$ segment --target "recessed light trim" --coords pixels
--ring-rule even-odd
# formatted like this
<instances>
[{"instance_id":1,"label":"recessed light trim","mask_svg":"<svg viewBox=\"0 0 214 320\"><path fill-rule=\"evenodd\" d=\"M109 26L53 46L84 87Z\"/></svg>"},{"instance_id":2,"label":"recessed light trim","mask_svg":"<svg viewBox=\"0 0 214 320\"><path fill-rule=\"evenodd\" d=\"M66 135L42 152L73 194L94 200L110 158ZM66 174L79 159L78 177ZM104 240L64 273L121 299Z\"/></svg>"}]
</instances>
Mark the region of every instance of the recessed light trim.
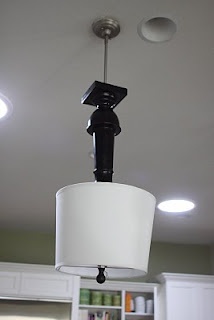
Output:
<instances>
[{"instance_id":1,"label":"recessed light trim","mask_svg":"<svg viewBox=\"0 0 214 320\"><path fill-rule=\"evenodd\" d=\"M0 121L9 117L9 116L12 112L13 107L11 102L7 97L0 93Z\"/></svg>"},{"instance_id":2,"label":"recessed light trim","mask_svg":"<svg viewBox=\"0 0 214 320\"><path fill-rule=\"evenodd\" d=\"M146 20L144 19L139 23L138 28L138 33L140 37L144 40L155 43L160 43L165 42L171 40L177 29L176 25L174 21L166 17L155 17Z\"/></svg>"},{"instance_id":3,"label":"recessed light trim","mask_svg":"<svg viewBox=\"0 0 214 320\"><path fill-rule=\"evenodd\" d=\"M195 206L196 205L192 202L187 200L180 199L178 200L169 200L162 202L158 204L158 209L162 211L174 213L179 213L186 212L192 210Z\"/></svg>"}]
</instances>

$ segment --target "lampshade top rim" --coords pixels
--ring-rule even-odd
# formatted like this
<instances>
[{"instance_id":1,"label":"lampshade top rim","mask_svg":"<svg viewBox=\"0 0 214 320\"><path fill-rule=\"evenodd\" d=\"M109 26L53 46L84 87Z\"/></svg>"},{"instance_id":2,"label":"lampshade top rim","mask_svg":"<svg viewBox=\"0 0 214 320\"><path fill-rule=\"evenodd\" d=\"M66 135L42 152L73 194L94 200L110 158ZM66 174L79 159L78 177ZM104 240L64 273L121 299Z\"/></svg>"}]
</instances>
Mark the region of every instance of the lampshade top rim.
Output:
<instances>
[{"instance_id":1,"label":"lampshade top rim","mask_svg":"<svg viewBox=\"0 0 214 320\"><path fill-rule=\"evenodd\" d=\"M128 188L133 189L144 192L156 202L156 197L155 199L154 195L147 191L138 187L130 185L116 183L108 182L86 182L82 183L79 183L65 186L57 191L56 196L56 197L61 193L67 189L72 189L86 186L96 188L99 186L100 187L113 187Z\"/></svg>"}]
</instances>

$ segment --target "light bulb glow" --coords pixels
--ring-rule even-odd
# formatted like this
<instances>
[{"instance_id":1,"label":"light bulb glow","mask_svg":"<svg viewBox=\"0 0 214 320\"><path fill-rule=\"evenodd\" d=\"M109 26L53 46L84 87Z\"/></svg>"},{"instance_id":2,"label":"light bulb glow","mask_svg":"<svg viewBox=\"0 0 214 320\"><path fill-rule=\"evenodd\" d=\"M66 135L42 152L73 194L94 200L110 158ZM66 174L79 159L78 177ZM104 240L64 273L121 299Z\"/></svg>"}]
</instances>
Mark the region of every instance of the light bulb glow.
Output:
<instances>
[{"instance_id":1,"label":"light bulb glow","mask_svg":"<svg viewBox=\"0 0 214 320\"><path fill-rule=\"evenodd\" d=\"M13 107L12 104L9 99L2 94L0 92L0 120L7 118L12 112Z\"/></svg>"},{"instance_id":2,"label":"light bulb glow","mask_svg":"<svg viewBox=\"0 0 214 320\"><path fill-rule=\"evenodd\" d=\"M192 210L195 206L196 205L192 202L187 200L169 200L159 203L158 208L159 210L167 212L171 212L180 213Z\"/></svg>"},{"instance_id":3,"label":"light bulb glow","mask_svg":"<svg viewBox=\"0 0 214 320\"><path fill-rule=\"evenodd\" d=\"M8 108L5 102L1 99L0 100L0 119L4 117L7 113L8 112Z\"/></svg>"}]
</instances>

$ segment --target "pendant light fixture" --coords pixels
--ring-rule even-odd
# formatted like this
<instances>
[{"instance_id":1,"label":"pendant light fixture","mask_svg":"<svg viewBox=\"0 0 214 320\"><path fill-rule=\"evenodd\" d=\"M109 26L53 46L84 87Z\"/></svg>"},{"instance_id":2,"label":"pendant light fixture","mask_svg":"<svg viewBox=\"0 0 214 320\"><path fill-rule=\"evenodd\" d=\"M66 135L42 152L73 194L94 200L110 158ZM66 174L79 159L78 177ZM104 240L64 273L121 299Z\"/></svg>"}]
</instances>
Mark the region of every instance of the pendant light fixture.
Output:
<instances>
[{"instance_id":1,"label":"pendant light fixture","mask_svg":"<svg viewBox=\"0 0 214 320\"><path fill-rule=\"evenodd\" d=\"M114 139L121 131L118 118L113 110L127 94L127 89L112 85L107 83L107 64L108 40L117 36L120 31L120 26L117 20L109 18L103 18L95 21L92 26L94 34L104 40L104 82L95 81L83 96L81 102L96 107L88 123L87 132L93 136L94 160L95 170L94 168L95 181L67 186L59 190L56 195L56 269L62 272L88 277L96 278L98 283L103 283L105 279L128 278L145 275L147 271L155 206L155 197L146 191L134 186L112 183L113 167Z\"/></svg>"}]
</instances>

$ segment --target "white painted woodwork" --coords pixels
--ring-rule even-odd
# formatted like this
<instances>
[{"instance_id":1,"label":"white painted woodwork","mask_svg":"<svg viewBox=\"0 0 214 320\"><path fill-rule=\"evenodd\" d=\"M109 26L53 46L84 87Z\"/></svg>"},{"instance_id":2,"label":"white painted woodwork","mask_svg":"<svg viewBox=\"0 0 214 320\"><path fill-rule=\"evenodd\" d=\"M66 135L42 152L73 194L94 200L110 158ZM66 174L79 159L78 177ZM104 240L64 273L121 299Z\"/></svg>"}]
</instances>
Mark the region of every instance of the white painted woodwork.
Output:
<instances>
[{"instance_id":1,"label":"white painted woodwork","mask_svg":"<svg viewBox=\"0 0 214 320\"><path fill-rule=\"evenodd\" d=\"M150 283L129 282L117 281L106 281L103 285L97 284L95 280L89 280L81 279L80 284L80 288L86 288L92 290L100 290L114 292L119 292L121 296L121 308L110 306L110 308L107 306L96 306L95 309L98 310L103 310L103 308L108 309L114 309L119 311L117 312L121 312L120 316L121 320L127 319L132 320L136 319L139 320L148 320L146 319L156 320L158 319L156 309L157 311L157 296L158 284ZM154 300L154 314L151 315L146 313L141 315L137 315L136 313L132 313L126 314L125 311L125 295L127 291L133 294L133 296L144 295L151 295ZM73 300L73 303L78 305L78 309L84 308L85 309L91 309L91 306L85 306L79 305L79 295L76 301ZM73 320L77 320L78 319L72 316Z\"/></svg>"},{"instance_id":2,"label":"white painted woodwork","mask_svg":"<svg viewBox=\"0 0 214 320\"><path fill-rule=\"evenodd\" d=\"M214 320L214 276L189 275L185 274L173 274L163 273L156 278L162 283L158 290L157 300L158 310L158 320L188 320L192 319L197 320Z\"/></svg>"},{"instance_id":3,"label":"white painted woodwork","mask_svg":"<svg viewBox=\"0 0 214 320\"><path fill-rule=\"evenodd\" d=\"M87 288L93 290L99 290L115 292L120 292L121 296L121 307L116 307L110 306L110 309L117 309L121 314L121 320L125 320L126 316L125 311L125 292L131 292L135 295L148 294L154 298L154 314L151 315L147 314L141 315L136 317L136 314L128 314L128 320L145 320L149 319L154 320L158 320L156 311L157 293L158 284L115 281L107 281L102 285L98 284L95 280L80 280L80 277L68 275L55 271L53 266L4 263L0 263L0 297L3 299L12 299L43 300L63 302L72 302L71 308L72 310L72 320L78 320L79 308L90 308L90 306L79 306L79 298L80 288ZM104 306L95 306L95 309L103 309ZM107 305L104 309L108 309Z\"/></svg>"},{"instance_id":4,"label":"white painted woodwork","mask_svg":"<svg viewBox=\"0 0 214 320\"><path fill-rule=\"evenodd\" d=\"M0 273L0 291L1 295L7 294L11 295L10 294L14 295L18 294L20 285L20 280L21 276L20 273L16 272L12 272L2 271Z\"/></svg>"},{"instance_id":5,"label":"white painted woodwork","mask_svg":"<svg viewBox=\"0 0 214 320\"><path fill-rule=\"evenodd\" d=\"M68 275L63 274L56 271L53 266L34 265L24 264L0 263L0 296L4 298L31 299L59 300L68 301L72 301L74 295L74 291L79 289L78 288L79 277ZM74 287L77 286L77 289Z\"/></svg>"},{"instance_id":6,"label":"white painted woodwork","mask_svg":"<svg viewBox=\"0 0 214 320\"><path fill-rule=\"evenodd\" d=\"M212 320L214 319L214 285L211 285L207 286L207 285L201 289L201 297L202 301L201 303L203 307L202 309L201 307L201 319Z\"/></svg>"}]
</instances>

